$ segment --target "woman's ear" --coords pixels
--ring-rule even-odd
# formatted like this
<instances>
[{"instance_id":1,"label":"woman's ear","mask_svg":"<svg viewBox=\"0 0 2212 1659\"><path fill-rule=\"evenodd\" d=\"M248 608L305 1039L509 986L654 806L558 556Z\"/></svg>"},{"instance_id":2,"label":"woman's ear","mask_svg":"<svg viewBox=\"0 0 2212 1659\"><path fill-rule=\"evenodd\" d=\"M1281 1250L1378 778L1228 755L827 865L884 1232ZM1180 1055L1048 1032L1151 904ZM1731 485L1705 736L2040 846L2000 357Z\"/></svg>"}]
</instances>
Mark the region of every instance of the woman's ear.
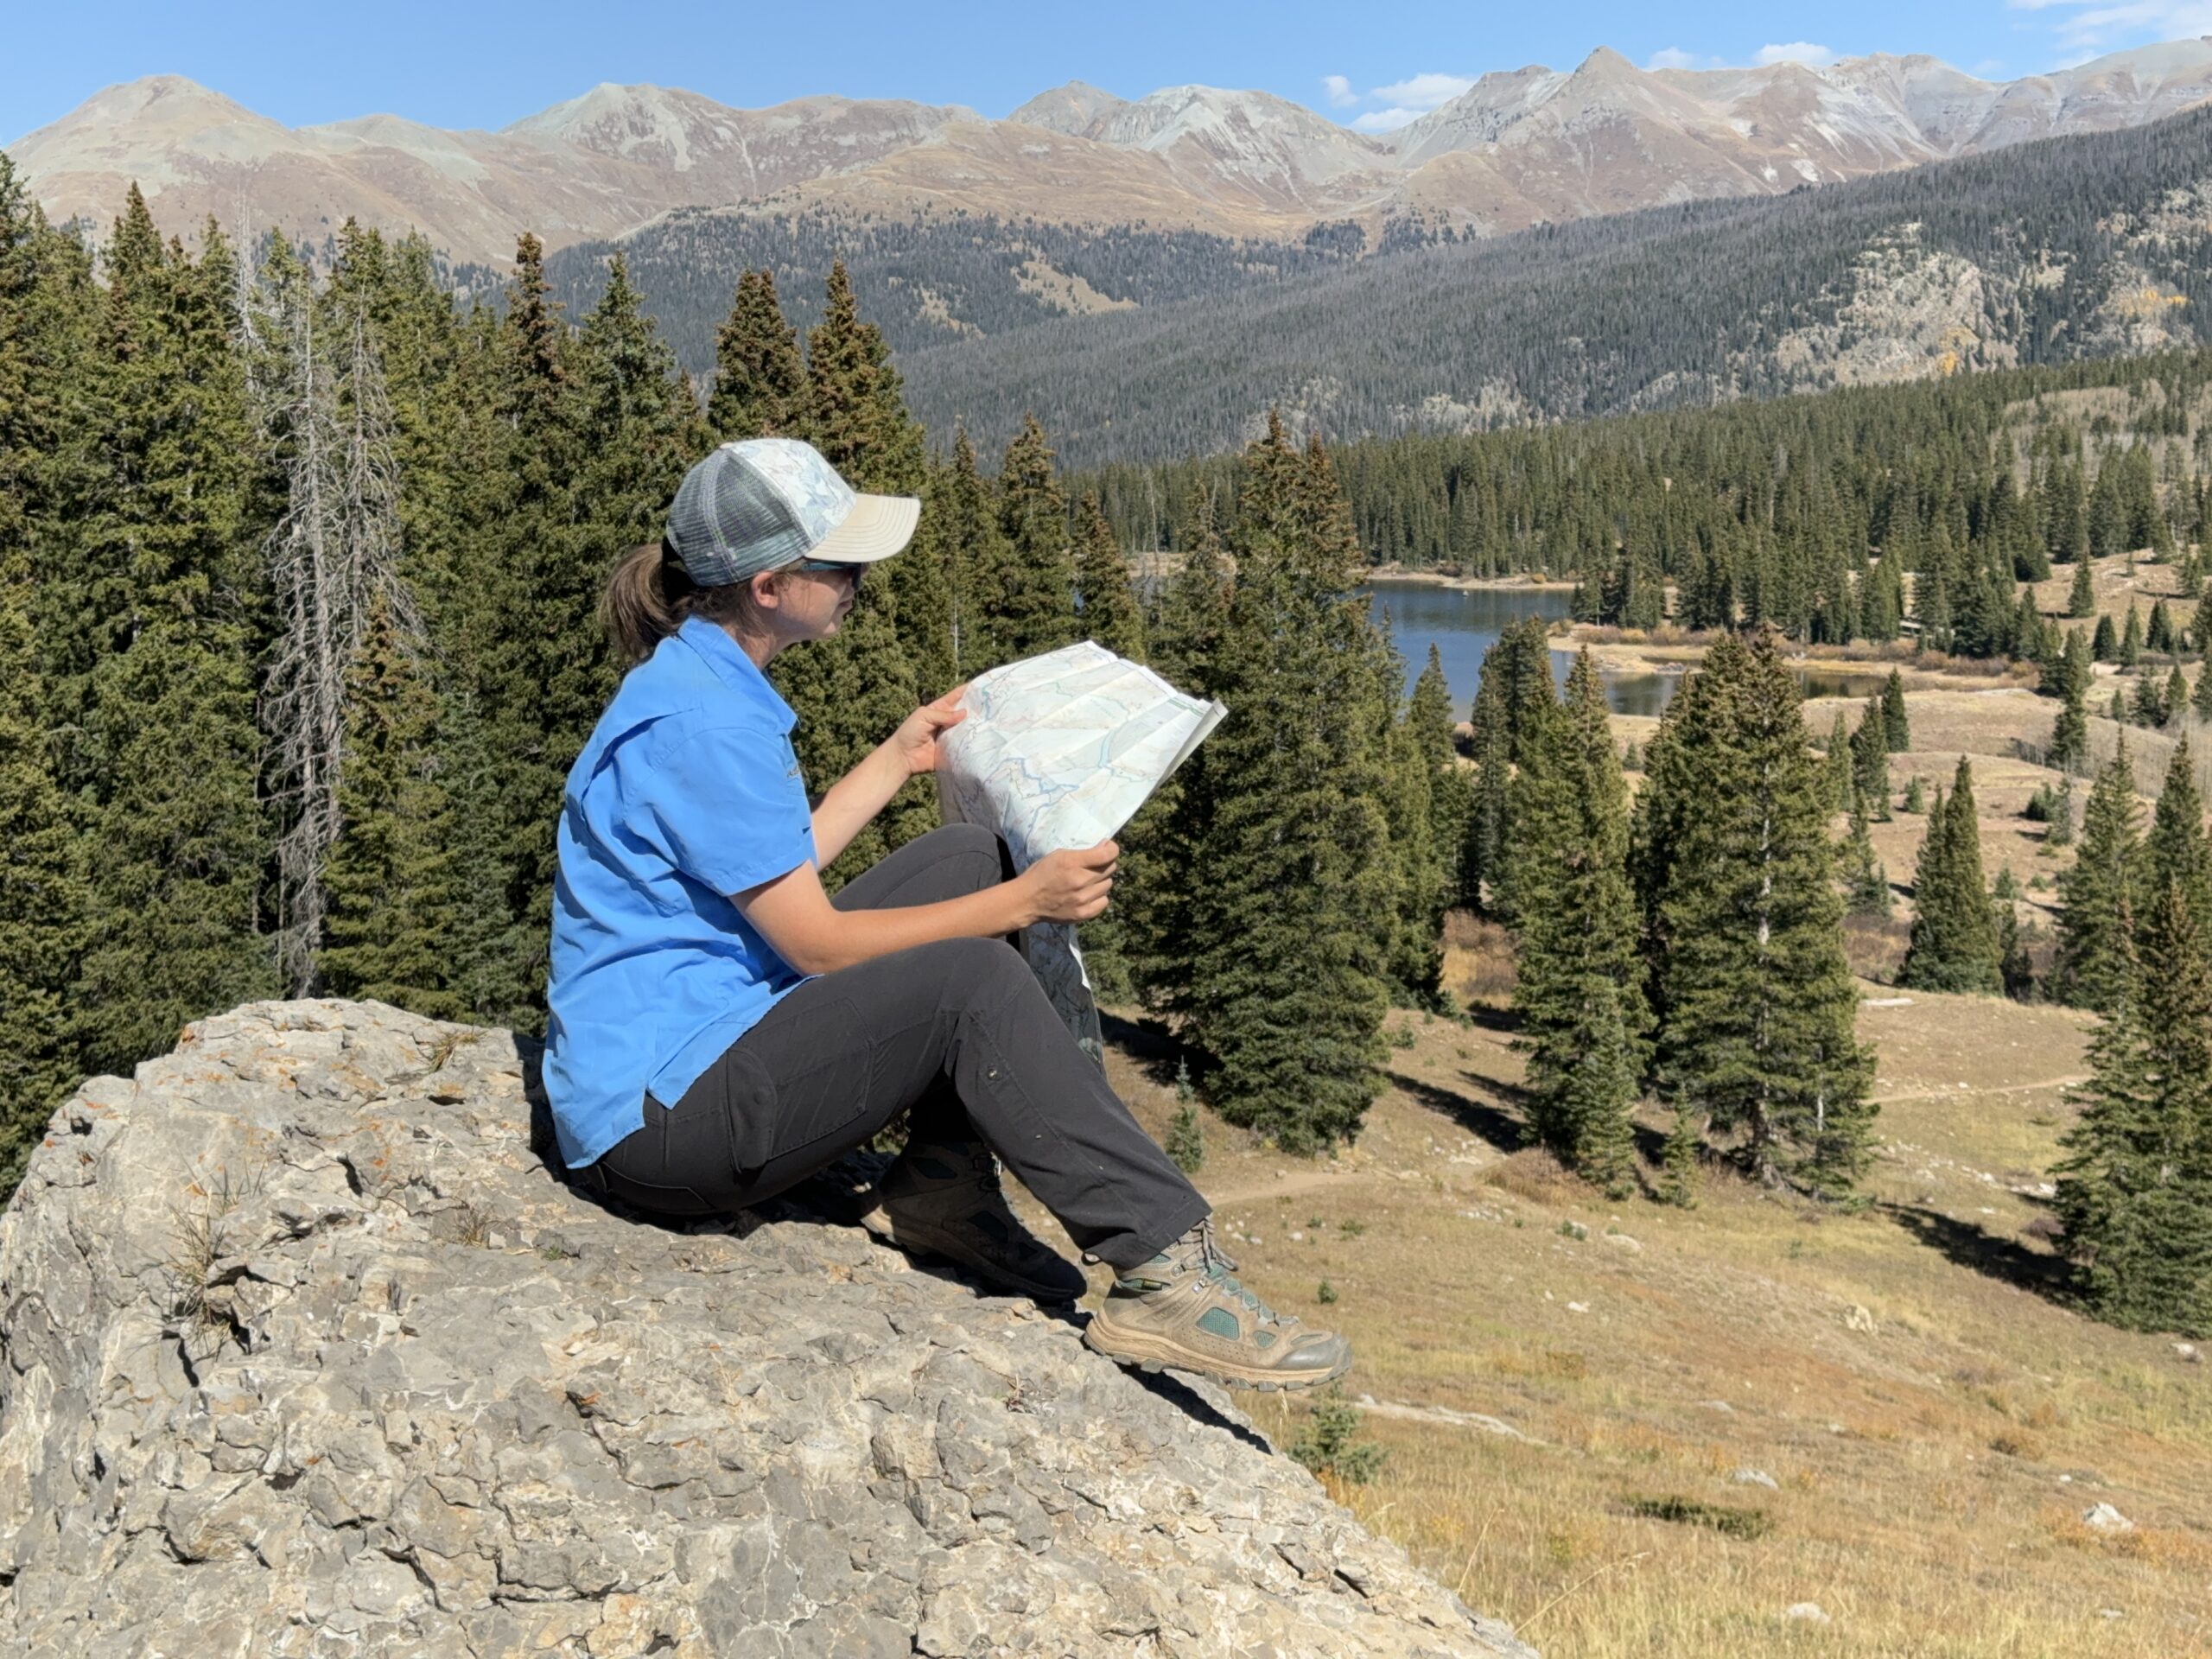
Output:
<instances>
[{"instance_id":1,"label":"woman's ear","mask_svg":"<svg viewBox=\"0 0 2212 1659\"><path fill-rule=\"evenodd\" d=\"M778 573L773 571L758 572L748 580L748 591L755 605L764 610L772 611L780 607L780 598L777 580Z\"/></svg>"}]
</instances>

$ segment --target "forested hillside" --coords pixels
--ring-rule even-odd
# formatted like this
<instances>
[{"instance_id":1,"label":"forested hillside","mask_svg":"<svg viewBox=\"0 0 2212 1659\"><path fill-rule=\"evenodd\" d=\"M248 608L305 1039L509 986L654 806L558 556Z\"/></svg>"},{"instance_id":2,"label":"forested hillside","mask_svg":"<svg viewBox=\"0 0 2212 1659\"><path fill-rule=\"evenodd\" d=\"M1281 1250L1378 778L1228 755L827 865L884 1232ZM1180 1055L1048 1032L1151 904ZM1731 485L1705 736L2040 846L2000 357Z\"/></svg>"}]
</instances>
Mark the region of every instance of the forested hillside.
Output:
<instances>
[{"instance_id":1,"label":"forested hillside","mask_svg":"<svg viewBox=\"0 0 2212 1659\"><path fill-rule=\"evenodd\" d=\"M801 327L810 325L821 286L833 262L845 262L857 294L898 354L959 339L1001 335L1073 315L1229 295L1249 287L1306 278L1347 263L1367 250L1367 233L1352 223L1319 225L1295 243L1243 239L1197 231L1128 226L1091 227L963 214L941 219L857 216L822 208L799 211L680 209L619 240L570 245L548 256L548 280L556 297L579 314L594 304L605 283L608 255L619 250L680 363L696 375L712 369L714 337L741 271L769 269ZM1408 245L1455 235L1408 219L1386 233L1387 245ZM474 291L496 292L501 274L474 265L455 270L455 279Z\"/></svg>"},{"instance_id":2,"label":"forested hillside","mask_svg":"<svg viewBox=\"0 0 2212 1659\"><path fill-rule=\"evenodd\" d=\"M1739 613L1813 640L1895 639L1903 632L1969 656L2043 656L2056 641L2018 591L2062 562L2143 548L2164 556L2202 539L2212 501L2203 474L2212 447L2205 393L2212 383L2212 353L2196 353L2017 371L1491 434L1370 440L1342 449L1338 461L1364 548L1374 560L1483 576L1523 574L1583 583L1578 615L1647 628L1660 620L1666 587L1676 588L1675 620L1700 627ZM1229 496L1221 460L1110 468L1088 476L1126 545L1175 550L1206 534ZM2202 573L2194 556L2183 559L2183 591L2193 594Z\"/></svg>"},{"instance_id":3,"label":"forested hillside","mask_svg":"<svg viewBox=\"0 0 2212 1659\"><path fill-rule=\"evenodd\" d=\"M1334 438L1561 420L1971 369L2120 355L2197 340L2212 295L2206 190L2212 175L2212 110L2199 110L2139 130L2046 142L1770 200L1704 201L1363 260L1306 279L1117 314L1059 319L1013 334L946 343L902 358L918 413L938 429L963 420L982 442L997 442L1033 408L1075 464L1218 452L1248 433L1271 403Z\"/></svg>"}]
</instances>

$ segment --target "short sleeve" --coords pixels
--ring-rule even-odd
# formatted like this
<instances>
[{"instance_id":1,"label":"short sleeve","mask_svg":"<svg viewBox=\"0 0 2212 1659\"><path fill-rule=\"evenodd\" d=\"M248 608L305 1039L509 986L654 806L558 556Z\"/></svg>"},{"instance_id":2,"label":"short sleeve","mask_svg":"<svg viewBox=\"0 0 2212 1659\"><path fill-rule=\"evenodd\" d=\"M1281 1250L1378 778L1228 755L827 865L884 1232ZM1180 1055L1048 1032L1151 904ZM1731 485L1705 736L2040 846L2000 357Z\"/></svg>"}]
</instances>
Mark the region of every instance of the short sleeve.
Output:
<instances>
[{"instance_id":1,"label":"short sleeve","mask_svg":"<svg viewBox=\"0 0 2212 1659\"><path fill-rule=\"evenodd\" d=\"M799 767L788 735L753 723L700 727L681 721L659 730L621 773L623 823L629 831L659 851L682 874L721 894L733 894L789 873L816 856L810 813Z\"/></svg>"}]
</instances>

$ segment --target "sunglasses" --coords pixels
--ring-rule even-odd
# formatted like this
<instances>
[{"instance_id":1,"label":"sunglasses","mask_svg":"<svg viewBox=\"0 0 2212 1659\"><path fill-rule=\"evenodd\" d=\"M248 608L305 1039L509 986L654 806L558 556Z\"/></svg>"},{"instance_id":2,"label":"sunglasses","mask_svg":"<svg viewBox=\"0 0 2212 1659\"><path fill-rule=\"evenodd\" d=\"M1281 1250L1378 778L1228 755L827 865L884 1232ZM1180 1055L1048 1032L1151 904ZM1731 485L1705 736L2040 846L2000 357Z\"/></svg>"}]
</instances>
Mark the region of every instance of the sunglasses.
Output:
<instances>
[{"instance_id":1,"label":"sunglasses","mask_svg":"<svg viewBox=\"0 0 2212 1659\"><path fill-rule=\"evenodd\" d=\"M800 571L842 575L848 576L851 587L856 589L860 584L866 568L863 564L842 562L803 559L789 568Z\"/></svg>"}]
</instances>

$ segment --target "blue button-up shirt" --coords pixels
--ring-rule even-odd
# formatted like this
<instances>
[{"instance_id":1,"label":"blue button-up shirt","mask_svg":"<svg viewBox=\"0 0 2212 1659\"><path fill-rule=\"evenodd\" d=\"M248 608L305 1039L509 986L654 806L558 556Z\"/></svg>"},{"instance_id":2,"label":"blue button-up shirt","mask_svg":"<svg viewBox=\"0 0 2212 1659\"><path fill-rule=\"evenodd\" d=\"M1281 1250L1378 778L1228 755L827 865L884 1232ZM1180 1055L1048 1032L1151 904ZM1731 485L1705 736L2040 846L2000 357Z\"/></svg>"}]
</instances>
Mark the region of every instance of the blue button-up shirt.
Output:
<instances>
[{"instance_id":1,"label":"blue button-up shirt","mask_svg":"<svg viewBox=\"0 0 2212 1659\"><path fill-rule=\"evenodd\" d=\"M748 924L728 897L816 860L810 807L790 734L795 716L760 670L721 628L694 617L627 675L568 777L559 830L544 1077L563 1158L571 1169L588 1165L642 1124L645 1094L672 1104L715 1060L803 979Z\"/></svg>"}]
</instances>

